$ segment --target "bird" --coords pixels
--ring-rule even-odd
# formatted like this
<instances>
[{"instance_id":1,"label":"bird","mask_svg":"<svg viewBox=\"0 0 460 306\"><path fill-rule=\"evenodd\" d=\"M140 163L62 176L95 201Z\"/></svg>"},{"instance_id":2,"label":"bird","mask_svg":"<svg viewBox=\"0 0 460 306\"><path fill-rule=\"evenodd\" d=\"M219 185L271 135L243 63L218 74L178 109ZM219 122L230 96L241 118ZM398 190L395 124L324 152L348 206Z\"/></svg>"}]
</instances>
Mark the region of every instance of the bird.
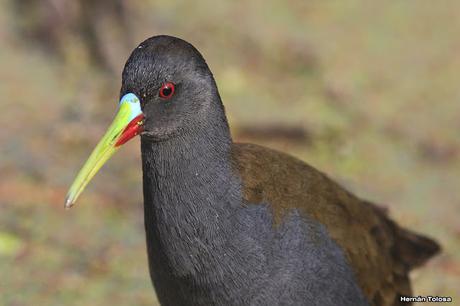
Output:
<instances>
[{"instance_id":1,"label":"bird","mask_svg":"<svg viewBox=\"0 0 460 306\"><path fill-rule=\"evenodd\" d=\"M392 220L384 208L354 195L320 171L304 162L285 153L254 144L233 142L224 107L213 75L201 53L191 44L177 37L158 35L146 39L133 50L123 69L118 111L112 123L76 177L65 199L65 207L70 208L99 169L124 143L140 134L144 206L144 217L149 273L159 301L163 305L403 305L402 297L412 295L409 272L423 264L440 251L440 245L435 240L401 227Z\"/></svg>"}]
</instances>

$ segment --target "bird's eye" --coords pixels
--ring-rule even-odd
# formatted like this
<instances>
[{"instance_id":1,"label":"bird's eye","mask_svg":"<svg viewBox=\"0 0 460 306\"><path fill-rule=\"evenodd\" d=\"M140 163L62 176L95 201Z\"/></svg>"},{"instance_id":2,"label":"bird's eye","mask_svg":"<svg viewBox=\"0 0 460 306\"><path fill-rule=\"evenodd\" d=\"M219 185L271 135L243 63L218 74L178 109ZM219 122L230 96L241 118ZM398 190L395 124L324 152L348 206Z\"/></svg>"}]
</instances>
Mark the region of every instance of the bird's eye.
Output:
<instances>
[{"instance_id":1,"label":"bird's eye","mask_svg":"<svg viewBox=\"0 0 460 306\"><path fill-rule=\"evenodd\" d=\"M170 82L167 82L162 85L159 91L159 97L163 99L170 99L173 95L175 90L175 86L174 83Z\"/></svg>"}]
</instances>

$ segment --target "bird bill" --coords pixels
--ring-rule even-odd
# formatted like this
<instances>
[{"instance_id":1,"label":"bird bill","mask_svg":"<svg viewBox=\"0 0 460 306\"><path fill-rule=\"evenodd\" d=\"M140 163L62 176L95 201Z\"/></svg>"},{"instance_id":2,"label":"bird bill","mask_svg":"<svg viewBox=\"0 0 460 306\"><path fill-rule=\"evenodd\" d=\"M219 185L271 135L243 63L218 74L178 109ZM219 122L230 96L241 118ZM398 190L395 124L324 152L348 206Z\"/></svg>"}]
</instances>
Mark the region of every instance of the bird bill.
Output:
<instances>
[{"instance_id":1,"label":"bird bill","mask_svg":"<svg viewBox=\"0 0 460 306\"><path fill-rule=\"evenodd\" d=\"M97 172L105 163L118 149L122 145L137 135L142 132L142 128L144 116L141 110L140 101L135 94L129 93L122 97L119 103L118 111L112 123L104 135L96 146L76 177L67 194L65 201L65 207L68 208L72 207L84 189Z\"/></svg>"}]
</instances>

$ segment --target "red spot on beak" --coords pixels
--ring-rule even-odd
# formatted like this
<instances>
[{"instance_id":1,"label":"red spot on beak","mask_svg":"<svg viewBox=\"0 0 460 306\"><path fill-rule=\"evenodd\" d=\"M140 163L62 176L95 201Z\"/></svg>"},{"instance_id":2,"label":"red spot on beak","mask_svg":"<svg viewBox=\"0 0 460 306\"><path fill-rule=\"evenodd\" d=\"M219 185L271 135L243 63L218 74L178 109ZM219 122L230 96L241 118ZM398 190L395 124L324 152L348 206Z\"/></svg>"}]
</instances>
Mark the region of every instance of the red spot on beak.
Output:
<instances>
[{"instance_id":1,"label":"red spot on beak","mask_svg":"<svg viewBox=\"0 0 460 306\"><path fill-rule=\"evenodd\" d=\"M139 134L143 131L143 125L144 115L140 114L130 121L129 123L123 131L120 136L120 137L116 143L115 146L116 147L120 146L124 144L131 139Z\"/></svg>"}]
</instances>

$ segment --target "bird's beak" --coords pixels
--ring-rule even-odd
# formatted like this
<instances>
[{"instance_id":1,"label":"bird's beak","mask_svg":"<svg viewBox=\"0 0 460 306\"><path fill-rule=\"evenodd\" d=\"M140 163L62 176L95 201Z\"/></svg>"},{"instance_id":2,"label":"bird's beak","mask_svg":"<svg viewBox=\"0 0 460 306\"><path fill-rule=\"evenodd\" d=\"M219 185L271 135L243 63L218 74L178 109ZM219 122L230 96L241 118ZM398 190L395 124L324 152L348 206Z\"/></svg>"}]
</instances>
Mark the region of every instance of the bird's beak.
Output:
<instances>
[{"instance_id":1,"label":"bird's beak","mask_svg":"<svg viewBox=\"0 0 460 306\"><path fill-rule=\"evenodd\" d=\"M86 162L81 169L70 188L65 200L65 207L70 208L75 202L88 183L109 158L116 152L119 147L143 131L143 122L144 116L141 110L140 102L136 95L129 93L122 97L119 103L118 111L112 123L105 134L95 148Z\"/></svg>"}]
</instances>

